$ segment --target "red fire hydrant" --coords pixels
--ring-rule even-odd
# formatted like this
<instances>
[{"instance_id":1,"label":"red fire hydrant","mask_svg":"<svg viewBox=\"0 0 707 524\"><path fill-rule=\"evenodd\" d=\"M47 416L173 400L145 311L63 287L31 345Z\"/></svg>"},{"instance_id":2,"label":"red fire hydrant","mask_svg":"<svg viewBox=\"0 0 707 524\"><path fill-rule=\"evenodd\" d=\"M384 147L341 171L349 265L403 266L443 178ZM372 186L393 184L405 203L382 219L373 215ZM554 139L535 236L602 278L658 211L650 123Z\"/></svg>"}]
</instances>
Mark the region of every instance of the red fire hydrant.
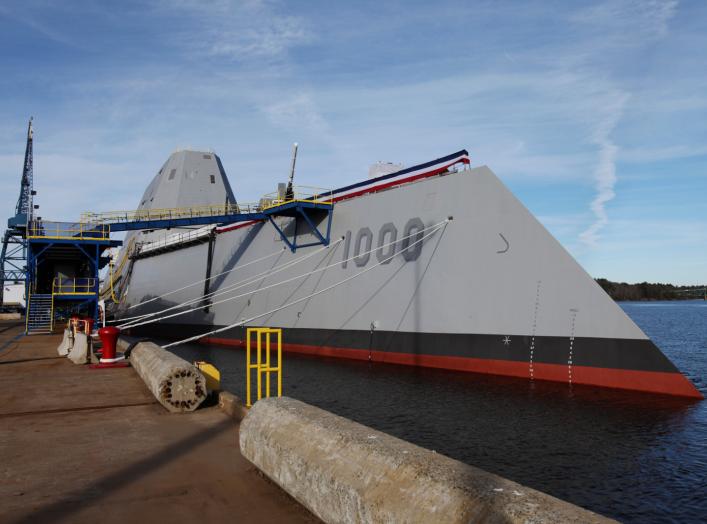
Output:
<instances>
[{"instance_id":1,"label":"red fire hydrant","mask_svg":"<svg viewBox=\"0 0 707 524\"><path fill-rule=\"evenodd\" d=\"M98 329L98 334L102 342L103 349L102 356L100 360L101 364L110 363L114 363L118 361L124 360L124 356L116 357L116 347L117 339L120 333L120 329L113 326L109 326Z\"/></svg>"}]
</instances>

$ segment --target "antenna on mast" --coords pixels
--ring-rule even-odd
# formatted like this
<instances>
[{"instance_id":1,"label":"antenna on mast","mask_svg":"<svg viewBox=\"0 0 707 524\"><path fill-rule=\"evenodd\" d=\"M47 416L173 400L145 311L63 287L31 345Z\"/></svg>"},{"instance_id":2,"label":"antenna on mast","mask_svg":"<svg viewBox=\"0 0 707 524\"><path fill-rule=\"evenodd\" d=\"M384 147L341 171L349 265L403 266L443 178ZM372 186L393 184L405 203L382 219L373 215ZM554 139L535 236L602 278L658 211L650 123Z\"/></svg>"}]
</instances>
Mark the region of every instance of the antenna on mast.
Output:
<instances>
[{"instance_id":1,"label":"antenna on mast","mask_svg":"<svg viewBox=\"0 0 707 524\"><path fill-rule=\"evenodd\" d=\"M293 145L291 167L289 179L285 194L285 200L290 200L294 199L294 193L293 182L298 148L298 144L296 141Z\"/></svg>"}]
</instances>

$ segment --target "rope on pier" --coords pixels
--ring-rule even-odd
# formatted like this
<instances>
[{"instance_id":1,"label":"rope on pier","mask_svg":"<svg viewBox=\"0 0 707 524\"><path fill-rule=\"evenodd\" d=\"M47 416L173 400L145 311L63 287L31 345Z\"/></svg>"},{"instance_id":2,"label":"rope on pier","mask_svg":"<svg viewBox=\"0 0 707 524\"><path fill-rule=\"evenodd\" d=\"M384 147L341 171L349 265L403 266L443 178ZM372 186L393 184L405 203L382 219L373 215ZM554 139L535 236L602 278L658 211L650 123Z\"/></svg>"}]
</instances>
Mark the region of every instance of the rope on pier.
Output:
<instances>
[{"instance_id":1,"label":"rope on pier","mask_svg":"<svg viewBox=\"0 0 707 524\"><path fill-rule=\"evenodd\" d=\"M209 336L232 329L236 327L242 326L255 320L275 313L286 308L304 301L335 288L356 278L386 263L394 258L398 254L395 253L376 264L338 282L299 299L290 302L266 312L224 327L161 346L165 349L198 340L204 337ZM416 241L410 244L410 247L422 242L428 237L432 235L441 229L445 229L450 220L448 219L435 226L433 230L426 234Z\"/></svg>"},{"instance_id":2,"label":"rope on pier","mask_svg":"<svg viewBox=\"0 0 707 524\"><path fill-rule=\"evenodd\" d=\"M229 270L219 273L208 278L197 281L177 289L175 289L163 294L135 304L128 307L126 309L131 309L154 301L164 297L203 283L210 280L256 263L261 262L275 255L282 253L287 248L284 248L265 256L235 267ZM122 320L127 320L145 317L145 315L140 315L121 319Z\"/></svg>"}]
</instances>

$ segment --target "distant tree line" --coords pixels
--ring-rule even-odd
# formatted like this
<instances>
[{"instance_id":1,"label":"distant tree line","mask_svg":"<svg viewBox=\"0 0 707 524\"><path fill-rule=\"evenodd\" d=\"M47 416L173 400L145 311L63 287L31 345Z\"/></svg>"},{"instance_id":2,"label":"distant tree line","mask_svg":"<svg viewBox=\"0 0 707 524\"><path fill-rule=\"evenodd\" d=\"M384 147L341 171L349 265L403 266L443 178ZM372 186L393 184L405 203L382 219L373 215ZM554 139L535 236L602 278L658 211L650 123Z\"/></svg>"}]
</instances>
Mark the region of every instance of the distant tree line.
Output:
<instances>
[{"instance_id":1,"label":"distant tree line","mask_svg":"<svg viewBox=\"0 0 707 524\"><path fill-rule=\"evenodd\" d=\"M603 278L599 278L595 280L614 300L619 301L670 300L682 300L700 298L704 298L704 293L705 285L699 286L675 286L671 284L655 283L642 282L642 283L629 284L624 282L613 282Z\"/></svg>"}]
</instances>

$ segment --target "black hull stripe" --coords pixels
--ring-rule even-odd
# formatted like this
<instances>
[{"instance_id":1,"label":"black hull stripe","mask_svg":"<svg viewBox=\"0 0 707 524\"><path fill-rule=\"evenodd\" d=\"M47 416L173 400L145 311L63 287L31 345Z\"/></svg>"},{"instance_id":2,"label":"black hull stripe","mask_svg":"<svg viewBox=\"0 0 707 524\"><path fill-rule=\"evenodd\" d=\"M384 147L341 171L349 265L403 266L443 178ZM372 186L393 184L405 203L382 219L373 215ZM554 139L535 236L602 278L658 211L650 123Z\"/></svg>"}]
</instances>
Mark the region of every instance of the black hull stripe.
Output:
<instances>
[{"instance_id":1,"label":"black hull stripe","mask_svg":"<svg viewBox=\"0 0 707 524\"><path fill-rule=\"evenodd\" d=\"M284 343L359 349L398 353L526 362L530 361L531 336L509 335L509 340L504 342L504 335L431 333L379 331L345 330L284 328ZM665 372L679 372L670 360L648 339L575 338L572 350L572 365L627 370ZM533 362L539 363L567 365L569 359L570 337L534 336ZM135 329L131 333L161 338L178 339L202 333L210 326L188 324L182 325L154 324L144 329ZM245 338L245 328L234 328L215 336L241 340Z\"/></svg>"}]
</instances>

